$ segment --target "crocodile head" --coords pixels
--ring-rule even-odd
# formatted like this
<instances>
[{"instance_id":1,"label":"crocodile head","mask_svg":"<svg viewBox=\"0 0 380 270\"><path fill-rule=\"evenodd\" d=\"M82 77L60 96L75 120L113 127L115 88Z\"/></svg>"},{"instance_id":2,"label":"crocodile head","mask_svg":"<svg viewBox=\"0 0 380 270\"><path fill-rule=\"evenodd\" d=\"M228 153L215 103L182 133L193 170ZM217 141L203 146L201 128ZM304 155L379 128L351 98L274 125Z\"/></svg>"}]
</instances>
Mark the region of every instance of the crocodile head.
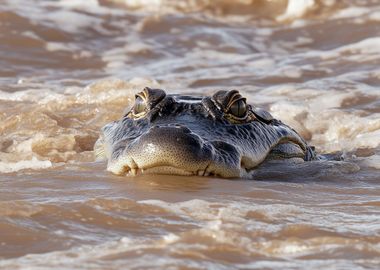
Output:
<instances>
[{"instance_id":1,"label":"crocodile head","mask_svg":"<svg viewBox=\"0 0 380 270\"><path fill-rule=\"evenodd\" d=\"M228 178L250 177L254 169L264 161L270 159L285 159L296 158L302 160L312 160L315 156L313 151L300 136L297 132L280 121L275 119L267 112L246 103L246 99L236 90L216 92L213 96L198 96L168 95L161 89L146 88L141 92L136 94L133 108L119 120L109 123L102 128L101 136L95 145L95 152L99 160L103 158L108 160L107 170L119 175L154 174L163 174L213 176Z\"/></svg>"}]
</instances>

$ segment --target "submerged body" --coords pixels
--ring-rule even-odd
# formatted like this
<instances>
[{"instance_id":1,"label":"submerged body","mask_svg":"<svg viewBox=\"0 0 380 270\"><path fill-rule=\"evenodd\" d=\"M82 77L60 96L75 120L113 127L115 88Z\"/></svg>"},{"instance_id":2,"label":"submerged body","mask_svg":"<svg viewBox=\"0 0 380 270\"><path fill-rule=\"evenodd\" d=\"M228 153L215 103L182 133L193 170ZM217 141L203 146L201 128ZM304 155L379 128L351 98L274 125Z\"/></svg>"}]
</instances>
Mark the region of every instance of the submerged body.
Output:
<instances>
[{"instance_id":1,"label":"submerged body","mask_svg":"<svg viewBox=\"0 0 380 270\"><path fill-rule=\"evenodd\" d=\"M213 175L226 178L249 178L255 168L266 160L279 159L294 159L308 161L316 158L313 150L296 131L273 117L267 112L250 105L246 104L246 99L235 90L229 91L218 91L211 97L197 97L177 95L167 95L163 90L146 88L141 93L137 94L134 106L122 119L110 123L103 127L101 136L95 145L95 151L98 158L108 158L108 170L118 175L157 174L192 175L206 176Z\"/></svg>"}]
</instances>

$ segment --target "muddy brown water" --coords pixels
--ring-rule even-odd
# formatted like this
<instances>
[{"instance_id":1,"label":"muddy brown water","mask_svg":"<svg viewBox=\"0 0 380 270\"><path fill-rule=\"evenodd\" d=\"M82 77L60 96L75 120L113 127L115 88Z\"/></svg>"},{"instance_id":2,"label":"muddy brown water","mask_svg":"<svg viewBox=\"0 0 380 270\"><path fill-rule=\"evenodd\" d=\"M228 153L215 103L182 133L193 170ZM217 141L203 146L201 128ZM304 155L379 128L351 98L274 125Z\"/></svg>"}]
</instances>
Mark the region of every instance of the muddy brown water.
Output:
<instances>
[{"instance_id":1,"label":"muddy brown water","mask_svg":"<svg viewBox=\"0 0 380 270\"><path fill-rule=\"evenodd\" d=\"M0 269L380 269L380 1L331 0L225 1L194 1L101 1L96 0L48 1L0 0ZM257 169L253 180L170 176L118 177L107 172L105 162L94 162L93 145L105 123L119 118L132 104L134 94L145 86L160 87L171 93L206 95L220 89L239 89L249 102L268 110L275 116L293 127L323 154L340 152L342 161L322 161L299 164L276 163Z\"/></svg>"}]
</instances>

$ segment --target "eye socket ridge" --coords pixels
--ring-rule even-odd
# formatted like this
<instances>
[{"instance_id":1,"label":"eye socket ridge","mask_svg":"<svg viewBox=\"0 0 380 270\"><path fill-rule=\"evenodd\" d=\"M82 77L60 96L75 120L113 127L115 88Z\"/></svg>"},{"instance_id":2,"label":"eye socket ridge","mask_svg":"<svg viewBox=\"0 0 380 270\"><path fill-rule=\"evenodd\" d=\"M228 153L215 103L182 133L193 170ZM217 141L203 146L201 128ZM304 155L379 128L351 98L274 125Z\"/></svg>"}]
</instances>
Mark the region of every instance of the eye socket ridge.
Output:
<instances>
[{"instance_id":1,"label":"eye socket ridge","mask_svg":"<svg viewBox=\"0 0 380 270\"><path fill-rule=\"evenodd\" d=\"M166 97L166 94L164 90L160 89L154 89L147 87L146 86L143 90L135 95L135 102L130 112L130 115L135 118L140 118L147 114L150 110L160 102Z\"/></svg>"}]
</instances>

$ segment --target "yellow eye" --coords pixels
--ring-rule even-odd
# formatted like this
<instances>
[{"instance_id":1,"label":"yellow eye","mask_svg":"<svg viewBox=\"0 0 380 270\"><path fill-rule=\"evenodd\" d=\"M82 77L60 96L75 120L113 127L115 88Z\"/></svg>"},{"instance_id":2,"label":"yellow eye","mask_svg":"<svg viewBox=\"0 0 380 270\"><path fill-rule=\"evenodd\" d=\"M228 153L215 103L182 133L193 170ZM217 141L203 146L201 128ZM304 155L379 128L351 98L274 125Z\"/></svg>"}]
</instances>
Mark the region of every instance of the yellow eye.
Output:
<instances>
[{"instance_id":1,"label":"yellow eye","mask_svg":"<svg viewBox=\"0 0 380 270\"><path fill-rule=\"evenodd\" d=\"M136 95L135 99L135 103L133 108L133 112L136 116L137 115L141 113L145 112L147 105L144 99L138 95Z\"/></svg>"},{"instance_id":2,"label":"yellow eye","mask_svg":"<svg viewBox=\"0 0 380 270\"><path fill-rule=\"evenodd\" d=\"M247 113L247 107L246 103L244 99L240 99L233 103L230 107L229 112L236 117L241 118L245 117Z\"/></svg>"}]
</instances>

